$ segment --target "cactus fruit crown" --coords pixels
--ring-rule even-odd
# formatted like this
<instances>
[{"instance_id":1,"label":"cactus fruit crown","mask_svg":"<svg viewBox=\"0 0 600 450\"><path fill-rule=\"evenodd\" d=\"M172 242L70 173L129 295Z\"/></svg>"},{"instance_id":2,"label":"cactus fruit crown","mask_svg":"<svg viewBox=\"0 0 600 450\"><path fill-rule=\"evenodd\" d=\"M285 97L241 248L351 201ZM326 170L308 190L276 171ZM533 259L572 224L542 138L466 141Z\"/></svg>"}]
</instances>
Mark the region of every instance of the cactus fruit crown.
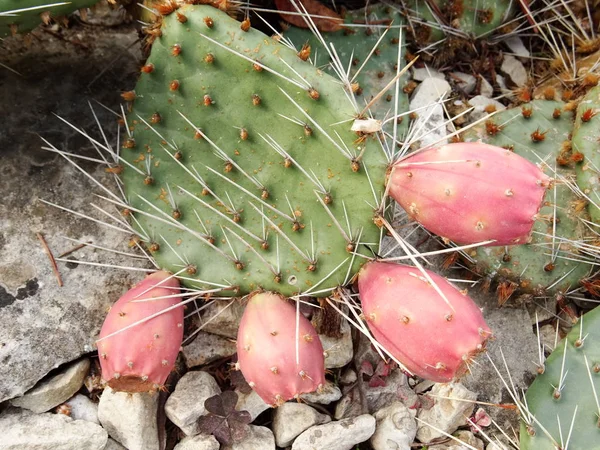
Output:
<instances>
[{"instance_id":1,"label":"cactus fruit crown","mask_svg":"<svg viewBox=\"0 0 600 450\"><path fill-rule=\"evenodd\" d=\"M373 138L352 133L349 124L359 113L352 97L337 80L299 58L296 52L251 28L245 31L240 23L208 5L185 5L162 19L159 36L155 36L151 52L135 90L132 109L127 119L129 135L122 150L124 187L140 233L160 266L177 274L185 285L203 289L223 287L223 295L247 294L260 288L279 292L287 296L309 291L318 297L349 281L379 242L381 233L374 221L380 214L388 157Z\"/></svg>"}]
</instances>

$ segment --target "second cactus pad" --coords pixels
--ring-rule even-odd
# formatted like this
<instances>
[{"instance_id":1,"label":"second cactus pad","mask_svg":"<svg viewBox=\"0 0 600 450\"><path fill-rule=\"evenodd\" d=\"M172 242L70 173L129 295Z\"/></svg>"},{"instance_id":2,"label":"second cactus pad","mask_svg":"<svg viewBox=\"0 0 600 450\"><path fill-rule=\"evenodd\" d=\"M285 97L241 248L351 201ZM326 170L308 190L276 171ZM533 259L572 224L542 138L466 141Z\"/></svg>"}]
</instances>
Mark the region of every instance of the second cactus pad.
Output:
<instances>
[{"instance_id":1,"label":"second cactus pad","mask_svg":"<svg viewBox=\"0 0 600 450\"><path fill-rule=\"evenodd\" d=\"M78 9L91 6L99 0L73 0L69 1L53 0L0 0L0 37L7 36L14 33L28 31L34 28L43 21L69 14Z\"/></svg>"},{"instance_id":2,"label":"second cactus pad","mask_svg":"<svg viewBox=\"0 0 600 450\"><path fill-rule=\"evenodd\" d=\"M371 256L380 241L380 229L372 222L383 193L387 158L374 139L349 131L359 108L340 82L299 58L296 52L218 10L204 5L185 5L163 19L152 35L157 36L134 93L133 107L127 119L130 134L122 149L124 189L134 215L133 221L160 267L180 274L189 286L205 288L233 287L225 295L245 294L261 287L288 295L311 290L312 295L348 282L365 260L355 253Z\"/></svg>"},{"instance_id":3,"label":"second cactus pad","mask_svg":"<svg viewBox=\"0 0 600 450\"><path fill-rule=\"evenodd\" d=\"M527 391L526 399L528 409L523 418L521 430L521 450L553 450L557 448L587 449L591 450L600 448L600 400L598 396L600 392L600 306L595 309L581 317L580 322L556 348L546 361L543 374L539 375Z\"/></svg>"}]
</instances>

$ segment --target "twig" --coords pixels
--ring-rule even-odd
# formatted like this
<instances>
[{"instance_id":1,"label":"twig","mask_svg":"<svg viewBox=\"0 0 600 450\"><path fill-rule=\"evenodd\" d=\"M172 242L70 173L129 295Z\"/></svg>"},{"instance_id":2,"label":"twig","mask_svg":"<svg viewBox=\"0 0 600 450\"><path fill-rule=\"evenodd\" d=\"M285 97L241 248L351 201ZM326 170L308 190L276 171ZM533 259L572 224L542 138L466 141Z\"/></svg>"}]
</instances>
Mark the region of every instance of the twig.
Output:
<instances>
[{"instance_id":1,"label":"twig","mask_svg":"<svg viewBox=\"0 0 600 450\"><path fill-rule=\"evenodd\" d=\"M42 234L38 232L36 234L42 245L49 259L54 273L57 279L59 287L63 287L63 282L60 275L57 264L51 251L48 246L47 242Z\"/></svg>"},{"instance_id":2,"label":"twig","mask_svg":"<svg viewBox=\"0 0 600 450\"><path fill-rule=\"evenodd\" d=\"M63 258L77 251L92 243L92 241L88 241L90 242L80 244L66 251L58 256L58 258Z\"/></svg>"}]
</instances>

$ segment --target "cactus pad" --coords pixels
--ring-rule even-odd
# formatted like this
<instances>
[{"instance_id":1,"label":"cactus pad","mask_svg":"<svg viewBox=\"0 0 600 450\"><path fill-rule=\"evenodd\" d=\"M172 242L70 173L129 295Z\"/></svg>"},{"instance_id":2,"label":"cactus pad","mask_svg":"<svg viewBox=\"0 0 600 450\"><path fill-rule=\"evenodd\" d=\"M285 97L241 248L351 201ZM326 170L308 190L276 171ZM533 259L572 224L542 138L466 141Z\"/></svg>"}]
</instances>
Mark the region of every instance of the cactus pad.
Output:
<instances>
[{"instance_id":1,"label":"cactus pad","mask_svg":"<svg viewBox=\"0 0 600 450\"><path fill-rule=\"evenodd\" d=\"M430 2L422 0L404 0L404 4L408 11L409 21L416 39L420 45L435 42L444 38L442 26L450 27L459 30L472 37L477 38L484 36L501 26L511 14L514 6L513 2L509 0L434 0Z\"/></svg>"},{"instance_id":2,"label":"cactus pad","mask_svg":"<svg viewBox=\"0 0 600 450\"><path fill-rule=\"evenodd\" d=\"M134 102L127 120L130 132L122 150L125 191L137 228L160 267L180 274L182 282L197 288L229 287L225 295L245 294L260 288L276 291L288 296L311 289L313 294L347 283L365 260L354 253L369 255L380 239L380 231L372 221L383 191L387 157L373 138L349 131L358 109L340 82L299 58L297 53L254 29L246 27L220 11L206 5L184 5L173 14L163 17L160 27L155 29L151 54L142 72L134 93L125 95Z\"/></svg>"},{"instance_id":3,"label":"cactus pad","mask_svg":"<svg viewBox=\"0 0 600 450\"><path fill-rule=\"evenodd\" d=\"M333 44L344 68L351 67L350 76L358 83L357 98L360 104L365 104L386 87L397 74L398 60L402 64L404 60L404 48L399 52L399 45L405 46L405 32L400 43L399 27L404 25L404 19L399 11L391 6L375 5L367 8L353 11L347 11L343 21L347 24L373 25L370 27L347 27L335 32L321 32L323 38L328 45ZM310 47L310 58L315 67L324 67L325 71L333 75L335 74L327 52L319 38L310 30L291 26L284 33L284 37L292 42L297 49L302 49L307 43ZM383 94L381 101L377 102L370 109L375 118L381 120L394 115L395 86L394 85ZM403 113L409 110L408 97L401 89L398 98L398 112ZM403 117L397 131L401 135L408 127L408 117ZM400 86L404 88L408 80L408 74L400 77Z\"/></svg>"},{"instance_id":4,"label":"cactus pad","mask_svg":"<svg viewBox=\"0 0 600 450\"><path fill-rule=\"evenodd\" d=\"M563 182L558 180L546 195L546 205L541 208L534 228L531 243L518 246L480 248L471 252L479 271L519 285L524 291L542 293L577 286L590 270L587 264L575 262L578 257L575 242L581 242L584 237L585 227L581 219L587 218L583 201ZM573 179L575 164L568 139L573 125L572 112L565 110L565 103L548 100L536 100L518 108L510 109L494 115L483 124L470 129L463 136L465 141L480 141L510 149L533 162L545 165L549 176L556 178L554 171L565 179Z\"/></svg>"},{"instance_id":5,"label":"cactus pad","mask_svg":"<svg viewBox=\"0 0 600 450\"><path fill-rule=\"evenodd\" d=\"M544 372L538 376L528 390L526 396L528 411L521 427L521 450L553 450L557 448L568 448L577 449L597 449L600 438L599 420L600 416L600 349L600 308L598 307L581 317L580 322L556 348L546 361L544 367Z\"/></svg>"},{"instance_id":6,"label":"cactus pad","mask_svg":"<svg viewBox=\"0 0 600 450\"><path fill-rule=\"evenodd\" d=\"M572 144L573 150L580 153L583 157L582 163L577 165L577 182L584 193L590 200L588 208L591 218L596 223L600 223L600 180L599 176L600 170L600 87L595 87L589 91L579 104L573 134Z\"/></svg>"},{"instance_id":7,"label":"cactus pad","mask_svg":"<svg viewBox=\"0 0 600 450\"><path fill-rule=\"evenodd\" d=\"M0 37L8 36L17 32L23 32L31 30L44 21L48 20L69 14L78 9L88 7L98 2L98 0L73 0L69 1L51 0L0 0Z\"/></svg>"}]
</instances>

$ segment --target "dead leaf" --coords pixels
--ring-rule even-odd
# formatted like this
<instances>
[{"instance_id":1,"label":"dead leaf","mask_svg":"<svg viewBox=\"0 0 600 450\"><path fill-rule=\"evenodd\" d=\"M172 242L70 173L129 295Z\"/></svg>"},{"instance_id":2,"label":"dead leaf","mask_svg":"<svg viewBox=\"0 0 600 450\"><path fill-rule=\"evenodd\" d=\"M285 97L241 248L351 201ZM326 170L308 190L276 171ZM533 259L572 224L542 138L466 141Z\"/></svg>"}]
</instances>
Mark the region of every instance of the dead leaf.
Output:
<instances>
[{"instance_id":1,"label":"dead leaf","mask_svg":"<svg viewBox=\"0 0 600 450\"><path fill-rule=\"evenodd\" d=\"M343 19L339 14L325 6L316 0L295 0L298 4L302 4L311 17L319 31L326 32L332 32L342 30ZM275 0L275 5L280 12L280 16L289 23L299 28L309 28L303 16L299 15L285 14L284 11L298 13L291 0Z\"/></svg>"}]
</instances>

